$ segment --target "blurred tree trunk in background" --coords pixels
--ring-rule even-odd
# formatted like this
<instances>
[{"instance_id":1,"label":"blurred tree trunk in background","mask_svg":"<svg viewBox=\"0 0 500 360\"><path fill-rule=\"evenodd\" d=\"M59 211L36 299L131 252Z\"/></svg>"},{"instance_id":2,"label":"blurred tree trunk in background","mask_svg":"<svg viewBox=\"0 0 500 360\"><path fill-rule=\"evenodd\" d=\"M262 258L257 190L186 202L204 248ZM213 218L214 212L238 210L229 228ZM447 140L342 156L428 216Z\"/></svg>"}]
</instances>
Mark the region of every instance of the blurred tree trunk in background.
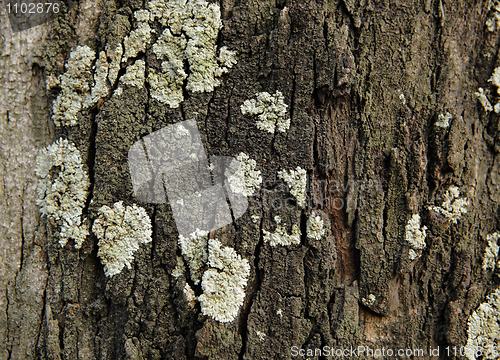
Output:
<instances>
[{"instance_id":1,"label":"blurred tree trunk in background","mask_svg":"<svg viewBox=\"0 0 500 360\"><path fill-rule=\"evenodd\" d=\"M223 24L217 44L237 51L237 62L213 93L185 93L185 101L175 110L150 97L149 87L129 89L120 97L108 97L94 109L82 111L76 127L55 128L51 119L51 104L58 92L45 90L48 77L62 73L71 49L86 44L98 53L116 36L125 36L133 27L133 12L146 6L137 0L83 1L50 23L11 35L4 7L1 14L0 101L0 237L0 359L292 359L292 347L307 348L365 346L374 349L425 349L441 347L440 358L445 358L444 346L464 346L467 340L467 318L495 287L494 276L481 270L487 234L496 232L500 177L497 140L498 115L485 116L474 95L478 87L491 87L487 81L497 64L499 32L487 32L484 25L488 17L488 1L411 0L403 1L352 0L326 1L224 1L220 3ZM185 279L171 276L178 255L177 234L169 204L141 204L134 198L127 161L128 148L138 139L169 124L196 118L208 155L235 156L243 151L255 159L264 179L263 189L249 201L249 209L237 222L216 232L216 238L249 260L252 268L244 304L236 321L224 324L200 315L200 306L190 307L183 294ZM70 243L63 248L58 243L59 229L41 216L36 205L36 178L33 171L37 151L60 137L68 138L80 149L93 183L89 216L95 220L97 208L123 200L127 204L137 203L146 209L153 223L153 241L136 251L134 268L107 279L97 255L97 238L90 236L79 251ZM269 134L256 128L255 119L241 114L240 105L260 91L282 91L292 124L286 133ZM274 197L284 199L288 194L274 186L278 171L299 167L308 170L308 208L261 206ZM272 247L263 241L263 230L274 231L276 215L301 224L301 245ZM455 224L427 207L442 204L444 192L454 184L469 201L468 213ZM427 229L426 247L411 261L404 228L413 214L419 214ZM313 244L306 236L306 220L314 208L328 222L329 234ZM453 115L448 128L435 127L439 113ZM139 55L149 66L157 61L150 49ZM255 224L250 216L257 215L261 220Z\"/></svg>"}]
</instances>

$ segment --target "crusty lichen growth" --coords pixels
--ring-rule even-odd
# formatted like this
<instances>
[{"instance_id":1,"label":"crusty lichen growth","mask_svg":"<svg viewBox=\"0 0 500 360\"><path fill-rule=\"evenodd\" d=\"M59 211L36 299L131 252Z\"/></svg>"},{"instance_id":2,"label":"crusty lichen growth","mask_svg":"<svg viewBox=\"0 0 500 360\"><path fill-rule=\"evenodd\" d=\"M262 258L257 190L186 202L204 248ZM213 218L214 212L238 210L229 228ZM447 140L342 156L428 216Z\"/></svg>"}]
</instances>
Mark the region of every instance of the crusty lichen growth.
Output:
<instances>
[{"instance_id":1,"label":"crusty lichen growth","mask_svg":"<svg viewBox=\"0 0 500 360\"><path fill-rule=\"evenodd\" d=\"M314 210L309 216L306 225L306 229L307 237L310 239L315 240L319 240L324 236L325 232L324 223L320 216L315 214Z\"/></svg>"},{"instance_id":2,"label":"crusty lichen growth","mask_svg":"<svg viewBox=\"0 0 500 360\"><path fill-rule=\"evenodd\" d=\"M113 204L113 209L105 205L99 209L99 217L95 220L92 230L98 239L98 255L101 259L106 276L113 276L121 272L125 265L130 270L134 257L134 253L138 250L140 245L151 242L152 231L152 227L150 219L145 209L136 205L128 206L124 206L122 201Z\"/></svg>"},{"instance_id":3,"label":"crusty lichen growth","mask_svg":"<svg viewBox=\"0 0 500 360\"><path fill-rule=\"evenodd\" d=\"M451 221L456 224L458 220L463 214L467 213L468 199L466 198L459 198L460 194L458 187L454 186L450 186L446 192L444 196L444 201L440 207L434 206L429 206L429 210L431 210L441 214L447 218Z\"/></svg>"},{"instance_id":4,"label":"crusty lichen growth","mask_svg":"<svg viewBox=\"0 0 500 360\"><path fill-rule=\"evenodd\" d=\"M427 227L426 226L420 227L421 218L419 214L415 214L409 219L405 229L405 238L411 248L409 256L410 260L414 260L417 256L416 250L423 250L426 246L425 240Z\"/></svg>"},{"instance_id":5,"label":"crusty lichen growth","mask_svg":"<svg viewBox=\"0 0 500 360\"><path fill-rule=\"evenodd\" d=\"M208 231L197 230L188 237L184 237L183 235L179 235L178 242L183 256L187 263L190 270L190 275L195 285L199 284L203 273L204 268L208 258L207 247Z\"/></svg>"},{"instance_id":6,"label":"crusty lichen growth","mask_svg":"<svg viewBox=\"0 0 500 360\"><path fill-rule=\"evenodd\" d=\"M148 3L148 7L151 12L151 21L158 19L161 24L166 26L158 40L153 46L153 51L161 64L161 72L151 69L148 74L148 81L151 86L151 94L153 98L174 108L178 107L183 100L183 90L184 84L186 90L194 92L212 92L220 83L218 78L236 63L235 52L229 50L225 47L221 47L217 57L217 37L222 26L219 5L202 0L178 1L152 0ZM188 67L184 66L187 61Z\"/></svg>"},{"instance_id":7,"label":"crusty lichen growth","mask_svg":"<svg viewBox=\"0 0 500 360\"><path fill-rule=\"evenodd\" d=\"M495 292L487 296L487 302L482 303L476 311L469 317L468 324L468 340L465 349L465 355L470 360L476 360L480 350L480 359L497 359L498 357L500 338L500 289L496 289Z\"/></svg>"},{"instance_id":8,"label":"crusty lichen growth","mask_svg":"<svg viewBox=\"0 0 500 360\"><path fill-rule=\"evenodd\" d=\"M256 166L256 161L252 159L245 153L241 152L236 159L239 161L233 161L229 164L229 168L226 169L225 174L228 180L229 186L234 193L242 194L246 196L252 196L260 187L262 180L261 172L259 170L255 170Z\"/></svg>"},{"instance_id":9,"label":"crusty lichen growth","mask_svg":"<svg viewBox=\"0 0 500 360\"><path fill-rule=\"evenodd\" d=\"M79 150L65 139L60 138L53 144L41 150L36 159L35 173L40 179L37 189L38 199L35 203L41 207L41 212L48 217L62 222L59 242L63 247L70 238L75 240L75 247L80 248L88 233L88 223L82 220L82 214L86 201L90 184L87 173L84 171Z\"/></svg>"},{"instance_id":10,"label":"crusty lichen growth","mask_svg":"<svg viewBox=\"0 0 500 360\"><path fill-rule=\"evenodd\" d=\"M208 244L209 250L208 264L210 267L203 275L202 284L203 294L198 297L203 314L211 317L217 321L225 323L233 321L237 317L239 310L243 303L245 296L244 292L250 273L250 266L247 260L238 255L233 248L227 247L222 247L221 243L217 240L209 240Z\"/></svg>"},{"instance_id":11,"label":"crusty lichen growth","mask_svg":"<svg viewBox=\"0 0 500 360\"><path fill-rule=\"evenodd\" d=\"M61 87L61 91L53 104L52 109L53 113L52 118L56 126L73 126L77 124L77 115L84 105L90 101L90 90L89 81L91 76L90 72L95 56L95 52L87 46L78 46L75 50L71 52L67 63L65 66L66 72L59 76L59 83Z\"/></svg>"},{"instance_id":12,"label":"crusty lichen growth","mask_svg":"<svg viewBox=\"0 0 500 360\"><path fill-rule=\"evenodd\" d=\"M150 14L148 10L139 10L134 13L134 16L137 21L137 28L130 33L130 35L125 37L124 42L125 51L124 52L122 62L126 62L128 58L133 58L137 56L140 52L144 52L147 46L151 40L151 34L152 30L148 22L150 17Z\"/></svg>"},{"instance_id":13,"label":"crusty lichen growth","mask_svg":"<svg viewBox=\"0 0 500 360\"><path fill-rule=\"evenodd\" d=\"M496 232L488 235L487 236L488 245L485 251L482 269L485 270L494 270L497 264L498 255L499 249L498 240L500 237L499 233Z\"/></svg>"},{"instance_id":14,"label":"crusty lichen growth","mask_svg":"<svg viewBox=\"0 0 500 360\"><path fill-rule=\"evenodd\" d=\"M369 307L373 305L375 303L376 299L375 295L371 294L369 294L367 298L363 297L361 300L361 301L365 306Z\"/></svg>"},{"instance_id":15,"label":"crusty lichen growth","mask_svg":"<svg viewBox=\"0 0 500 360\"><path fill-rule=\"evenodd\" d=\"M197 298L193 290L190 285L186 283L184 289L183 288L183 293L188 304L191 308L194 308L195 307Z\"/></svg>"},{"instance_id":16,"label":"crusty lichen growth","mask_svg":"<svg viewBox=\"0 0 500 360\"><path fill-rule=\"evenodd\" d=\"M487 26L488 31L493 32L500 28L500 2L496 1L492 2L493 1L489 1L489 6L488 10L492 10L490 9L493 8L493 12L492 17L487 20L486 23L486 28Z\"/></svg>"},{"instance_id":17,"label":"crusty lichen growth","mask_svg":"<svg viewBox=\"0 0 500 360\"><path fill-rule=\"evenodd\" d=\"M274 220L277 224L275 232L270 232L266 230L263 230L264 238L264 242L268 243L272 246L287 246L296 244L300 244L300 240L301 234L300 228L298 224L292 224L292 234L288 234L285 228L286 224L281 225L281 220L280 216L275 216Z\"/></svg>"},{"instance_id":18,"label":"crusty lichen growth","mask_svg":"<svg viewBox=\"0 0 500 360\"><path fill-rule=\"evenodd\" d=\"M297 201L297 204L301 207L305 206L306 199L307 177L307 172L299 166L297 166L296 170L289 170L289 172L283 170L278 172L278 177L283 180L287 183L290 189L290 193L294 196Z\"/></svg>"},{"instance_id":19,"label":"crusty lichen growth","mask_svg":"<svg viewBox=\"0 0 500 360\"><path fill-rule=\"evenodd\" d=\"M107 82L108 75L109 65L107 61L107 56L105 52L101 51L94 67L95 71L94 78L94 84L91 90L91 94L89 98L84 105L84 107L90 107L94 105L102 98L106 97L109 92L109 88Z\"/></svg>"},{"instance_id":20,"label":"crusty lichen growth","mask_svg":"<svg viewBox=\"0 0 500 360\"><path fill-rule=\"evenodd\" d=\"M130 86L134 86L140 88L144 87L145 83L145 61L139 59L132 65L128 66L126 72L120 79L120 83Z\"/></svg>"},{"instance_id":21,"label":"crusty lichen growth","mask_svg":"<svg viewBox=\"0 0 500 360\"><path fill-rule=\"evenodd\" d=\"M106 52L108 57L111 61L109 65L108 78L109 81L112 86L115 84L120 68L121 59L123 54L123 48L121 44L119 44L113 49L110 48L109 43L106 46Z\"/></svg>"},{"instance_id":22,"label":"crusty lichen growth","mask_svg":"<svg viewBox=\"0 0 500 360\"><path fill-rule=\"evenodd\" d=\"M489 100L488 99L486 94L483 88L479 88L477 93L476 91L475 94L481 104L486 112L490 112L493 111L493 108Z\"/></svg>"},{"instance_id":23,"label":"crusty lichen growth","mask_svg":"<svg viewBox=\"0 0 500 360\"><path fill-rule=\"evenodd\" d=\"M290 119L286 117L286 114L288 105L285 104L283 94L279 91L272 95L267 92L261 92L256 94L256 99L246 100L241 106L241 111L243 115L258 115L256 125L258 129L274 134L276 129L281 132L286 132L290 126Z\"/></svg>"},{"instance_id":24,"label":"crusty lichen growth","mask_svg":"<svg viewBox=\"0 0 500 360\"><path fill-rule=\"evenodd\" d=\"M452 119L452 114L448 112L445 113L447 114L439 114L438 117L438 121L436 121L435 125L438 127L444 128L448 128L450 125L449 121Z\"/></svg>"}]
</instances>

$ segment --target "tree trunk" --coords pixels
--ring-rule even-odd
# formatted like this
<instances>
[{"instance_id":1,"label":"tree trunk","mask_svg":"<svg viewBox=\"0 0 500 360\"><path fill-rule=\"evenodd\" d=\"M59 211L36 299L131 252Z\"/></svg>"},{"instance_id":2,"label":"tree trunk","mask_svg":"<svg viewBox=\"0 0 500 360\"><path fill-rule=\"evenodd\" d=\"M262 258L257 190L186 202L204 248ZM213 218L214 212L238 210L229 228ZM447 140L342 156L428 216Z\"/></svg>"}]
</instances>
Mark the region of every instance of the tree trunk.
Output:
<instances>
[{"instance_id":1,"label":"tree trunk","mask_svg":"<svg viewBox=\"0 0 500 360\"><path fill-rule=\"evenodd\" d=\"M300 349L387 349L422 350L423 358L461 358L460 354L445 349L467 345L469 317L499 284L493 273L482 270L487 235L496 232L500 185L497 135L498 115L483 111L474 94L480 87L495 90L488 80L497 64L499 31L487 31L484 24L491 15L486 1L410 0L406 1L348 0L328 1L220 1L222 25L215 45L237 51L237 63L223 76L214 91L192 93L183 83L183 100L176 109L152 97L151 83L141 87L125 86L120 96L114 96L128 68L143 59L147 69L161 68L152 46L166 26L151 20L152 42L122 64L116 81L110 85L109 93L94 106L80 111L75 126L54 126L51 107L61 89L47 84L64 72L71 52L78 46L88 45L96 54L123 43L138 26L133 12L147 8L147 1L87 1L61 8L61 14L50 22L12 35L3 11L0 42L1 104L1 224L0 359L292 359ZM176 227L170 204L141 203L135 196L127 157L131 146L145 136L177 122L196 119L207 155L236 156L243 151L255 160L264 180L242 217L211 234L250 262L251 271L239 315L233 322L223 323L201 314L199 302L193 306L182 292L190 276L173 277L180 252ZM141 245L130 268L106 277L98 253L98 239L92 232L78 250L73 242L60 246L60 225L39 213L36 188L35 159L38 151L61 137L72 142L80 152L91 183L83 214L93 222L99 217L99 208L120 202L145 208L152 222L152 242ZM288 131L271 134L256 127L256 117L243 114L240 106L260 92L282 92L291 122ZM286 187L279 186L278 171L295 169L299 166L307 171L307 202L301 207ZM276 216L281 217L289 234L294 223L301 229L300 244L271 246L263 236L277 228ZM452 185L458 187L468 211L455 221L438 211ZM408 243L407 224L416 213L426 227L425 248L417 249ZM316 215L323 220L327 231L317 242L308 237L308 219ZM451 115L450 127L435 126L447 112ZM334 358L317 351L309 359ZM373 359L366 351L352 357ZM202 293L201 285L192 285L197 296Z\"/></svg>"}]
</instances>

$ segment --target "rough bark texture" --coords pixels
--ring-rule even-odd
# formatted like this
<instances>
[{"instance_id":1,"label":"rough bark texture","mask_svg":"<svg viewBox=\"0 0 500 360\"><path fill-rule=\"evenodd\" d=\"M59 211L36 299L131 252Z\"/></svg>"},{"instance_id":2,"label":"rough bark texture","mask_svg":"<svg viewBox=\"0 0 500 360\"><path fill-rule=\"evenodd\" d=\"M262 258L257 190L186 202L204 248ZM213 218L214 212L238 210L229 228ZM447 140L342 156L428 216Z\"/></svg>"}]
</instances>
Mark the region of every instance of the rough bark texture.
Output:
<instances>
[{"instance_id":1,"label":"rough bark texture","mask_svg":"<svg viewBox=\"0 0 500 360\"><path fill-rule=\"evenodd\" d=\"M134 12L146 4L136 0L112 1L87 0L64 12L50 24L11 36L2 14L0 118L1 206L0 359L290 359L292 345L301 348L368 346L372 348L423 349L429 359L428 348L466 345L467 319L499 281L481 270L486 236L497 229L500 175L497 115L485 116L473 93L486 83L497 63L498 32L486 32L487 1L410 0L404 1L349 0L329 1L222 1L220 5L224 25L217 44L237 51L238 62L213 93L190 93L177 110L151 99L148 88L124 88L126 102L109 97L93 109L80 112L78 126L53 129L49 106L58 93L44 91L47 75L62 73L70 51L77 45L88 45L98 53L108 43L121 43L132 28ZM38 149L63 136L79 147L92 180L91 198L85 211L94 220L99 207L120 201L136 204L127 161L129 147L142 137L168 125L187 119L196 119L208 155L234 156L243 151L256 160L264 179L264 187L250 202L248 211L232 225L217 231L215 236L251 262L251 276L238 320L226 325L200 315L199 306L190 307L182 292L186 279L171 276L178 255L177 232L169 205L142 204L153 221L153 241L138 250L133 268L107 279L97 256L97 240L92 234L78 251L71 242L62 249L58 242L58 229L39 214L35 204L34 157ZM260 91L283 92L292 122L289 131L272 135L257 129L253 120L241 114L240 105ZM272 202L291 197L284 189L273 187L278 170L298 167L307 169L309 182L307 210L291 204L277 209ZM453 184L469 199L469 211L455 225L427 207L441 204L444 192ZM276 214L288 224L300 223L302 231L301 245L274 248L263 242L263 230L274 230ZM409 218L418 212L427 228L427 246L417 260L409 260L404 228ZM305 223L312 208L329 220L329 232L318 244L305 238ZM435 128L437 115L449 111L454 116L449 129ZM138 55L150 66L157 60L150 49ZM362 303L371 293L377 300L370 306ZM262 217L257 224L251 220L252 214Z\"/></svg>"}]
</instances>

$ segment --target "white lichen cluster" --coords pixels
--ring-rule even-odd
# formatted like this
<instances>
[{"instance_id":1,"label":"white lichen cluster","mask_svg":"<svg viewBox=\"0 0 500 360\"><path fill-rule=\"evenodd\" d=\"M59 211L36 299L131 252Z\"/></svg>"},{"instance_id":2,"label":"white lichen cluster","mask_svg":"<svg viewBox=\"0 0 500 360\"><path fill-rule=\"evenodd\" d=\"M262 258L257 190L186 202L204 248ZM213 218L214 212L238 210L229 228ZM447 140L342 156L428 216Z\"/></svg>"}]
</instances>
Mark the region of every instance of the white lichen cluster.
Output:
<instances>
[{"instance_id":1,"label":"white lichen cluster","mask_svg":"<svg viewBox=\"0 0 500 360\"><path fill-rule=\"evenodd\" d=\"M325 232L324 223L320 216L315 214L314 210L309 216L306 225L306 229L307 237L310 239L315 240L319 240L324 236Z\"/></svg>"},{"instance_id":2,"label":"white lichen cluster","mask_svg":"<svg viewBox=\"0 0 500 360\"><path fill-rule=\"evenodd\" d=\"M107 57L111 60L109 64L108 79L111 85L115 84L120 68L121 59L123 54L123 48L121 44L118 44L113 50L107 43L106 48Z\"/></svg>"},{"instance_id":3,"label":"white lichen cluster","mask_svg":"<svg viewBox=\"0 0 500 360\"><path fill-rule=\"evenodd\" d=\"M371 294L369 294L367 298L363 297L361 300L361 301L365 306L369 307L373 305L375 303L376 299L375 295Z\"/></svg>"},{"instance_id":4,"label":"white lichen cluster","mask_svg":"<svg viewBox=\"0 0 500 360\"><path fill-rule=\"evenodd\" d=\"M289 170L289 172L283 170L278 172L278 177L283 180L287 183L290 189L290 193L296 198L298 206L304 207L306 199L307 177L307 172L299 166L297 166L296 170Z\"/></svg>"},{"instance_id":5,"label":"white lichen cluster","mask_svg":"<svg viewBox=\"0 0 500 360\"><path fill-rule=\"evenodd\" d=\"M498 359L500 339L500 288L486 297L487 302L482 303L479 307L468 319L468 340L465 349L465 355L469 360L484 359Z\"/></svg>"},{"instance_id":6,"label":"white lichen cluster","mask_svg":"<svg viewBox=\"0 0 500 360\"><path fill-rule=\"evenodd\" d=\"M161 72L150 69L147 80L151 86L151 95L160 102L168 104L172 108L176 108L183 100L183 86L186 79L186 90L194 92L212 92L220 83L219 77L228 71L236 62L236 52L228 50L227 47L221 47L217 56L217 40L219 31L222 27L222 22L220 16L220 9L218 5L204 0L173 0L169 1L161 0L153 0L148 3L148 7L151 13L150 21L158 19L161 24L166 27L153 47L153 51L161 64ZM188 67L184 66L187 61Z\"/></svg>"},{"instance_id":7,"label":"white lichen cluster","mask_svg":"<svg viewBox=\"0 0 500 360\"><path fill-rule=\"evenodd\" d=\"M59 76L59 83L61 87L61 91L56 99L53 103L52 110L53 113L52 118L56 126L73 126L77 124L77 115L84 105L90 102L90 87L89 83L91 75L90 73L95 56L95 52L87 46L78 46L75 50L71 52L68 61L65 66L66 72Z\"/></svg>"},{"instance_id":8,"label":"white lichen cluster","mask_svg":"<svg viewBox=\"0 0 500 360\"><path fill-rule=\"evenodd\" d=\"M500 3L499 1L495 1L491 2L491 0L489 5L488 10L492 10L490 9L493 8L493 16L486 21L486 26L488 30L488 31L493 32L500 28Z\"/></svg>"},{"instance_id":9,"label":"white lichen cluster","mask_svg":"<svg viewBox=\"0 0 500 360\"><path fill-rule=\"evenodd\" d=\"M230 247L223 247L219 241L211 239L208 244L209 250L208 264L210 268L203 274L202 284L203 294L198 297L203 315L209 316L218 321L224 323L233 321L237 317L239 310L243 303L245 296L245 290L250 272L250 266L247 259L243 259Z\"/></svg>"},{"instance_id":10,"label":"white lichen cluster","mask_svg":"<svg viewBox=\"0 0 500 360\"><path fill-rule=\"evenodd\" d=\"M207 247L208 235L208 231L197 230L188 237L184 237L183 235L179 235L178 242L183 256L187 263L190 270L190 276L196 286L200 282L203 274L204 268L208 258Z\"/></svg>"},{"instance_id":11,"label":"white lichen cluster","mask_svg":"<svg viewBox=\"0 0 500 360\"><path fill-rule=\"evenodd\" d=\"M144 87L145 81L145 61L140 59L132 65L128 66L126 72L120 79L120 84L137 87L140 88Z\"/></svg>"},{"instance_id":12,"label":"white lichen cluster","mask_svg":"<svg viewBox=\"0 0 500 360\"><path fill-rule=\"evenodd\" d=\"M79 150L65 139L60 138L53 144L43 149L38 155L36 161L35 173L40 179L37 189L38 198L35 203L41 207L41 213L52 219L62 222L59 242L63 247L70 238L75 240L75 247L79 249L89 232L88 223L82 219L82 214L86 201L90 184L87 173L84 171Z\"/></svg>"},{"instance_id":13,"label":"white lichen cluster","mask_svg":"<svg viewBox=\"0 0 500 360\"><path fill-rule=\"evenodd\" d=\"M195 307L197 298L194 292L194 291L189 284L186 283L184 289L183 288L183 293L189 306L193 308Z\"/></svg>"},{"instance_id":14,"label":"white lichen cluster","mask_svg":"<svg viewBox=\"0 0 500 360\"><path fill-rule=\"evenodd\" d=\"M439 114L438 117L438 121L436 121L435 125L442 128L448 128L450 125L450 123L449 123L452 118L452 114L448 112L445 113L447 114Z\"/></svg>"},{"instance_id":15,"label":"white lichen cluster","mask_svg":"<svg viewBox=\"0 0 500 360\"><path fill-rule=\"evenodd\" d=\"M98 210L99 214L93 225L92 230L98 239L98 255L101 259L106 276L112 276L120 273L125 266L130 270L134 257L134 253L139 249L140 245L151 242L152 231L152 227L150 219L144 208L135 205L129 206L124 206L122 201L113 204L113 209L105 205Z\"/></svg>"},{"instance_id":16,"label":"white lichen cluster","mask_svg":"<svg viewBox=\"0 0 500 360\"><path fill-rule=\"evenodd\" d=\"M441 214L447 218L454 223L457 223L458 219L464 214L467 213L468 199L466 198L459 198L460 194L459 188L455 186L451 186L446 192L444 196L444 201L440 207L434 206L429 206L429 210L431 210Z\"/></svg>"},{"instance_id":17,"label":"white lichen cluster","mask_svg":"<svg viewBox=\"0 0 500 360\"><path fill-rule=\"evenodd\" d=\"M122 62L126 62L129 58L133 58L137 56L140 52L144 52L147 46L151 40L151 34L152 30L148 22L150 18L150 14L148 10L139 10L134 13L134 16L137 22L137 28L131 32L128 36L125 37L124 42L125 51L124 52Z\"/></svg>"},{"instance_id":18,"label":"white lichen cluster","mask_svg":"<svg viewBox=\"0 0 500 360\"><path fill-rule=\"evenodd\" d=\"M414 260L418 256L416 251L424 249L426 246L425 240L427 227L426 226L420 227L421 219L419 214L415 214L409 219L405 229L405 238L410 247L409 256L410 260Z\"/></svg>"},{"instance_id":19,"label":"white lichen cluster","mask_svg":"<svg viewBox=\"0 0 500 360\"><path fill-rule=\"evenodd\" d=\"M230 168L225 172L230 186L233 192L242 194L246 196L252 196L260 187L262 180L261 172L256 170L256 161L252 159L245 153L241 152L236 158L238 161L239 165L237 170L232 169L231 166L233 162L230 164Z\"/></svg>"},{"instance_id":20,"label":"white lichen cluster","mask_svg":"<svg viewBox=\"0 0 500 360\"><path fill-rule=\"evenodd\" d=\"M267 92L261 92L256 94L256 99L246 100L241 106L241 111L243 115L258 115L256 125L258 129L274 134L276 129L281 132L286 132L290 126L290 119L286 117L286 114L288 105L285 104L283 94L279 91L272 95Z\"/></svg>"},{"instance_id":21,"label":"white lichen cluster","mask_svg":"<svg viewBox=\"0 0 500 360\"><path fill-rule=\"evenodd\" d=\"M176 256L176 265L171 275L176 279L182 276L186 273L186 269L185 267L183 258L179 256Z\"/></svg>"},{"instance_id":22,"label":"white lichen cluster","mask_svg":"<svg viewBox=\"0 0 500 360\"><path fill-rule=\"evenodd\" d=\"M475 92L475 96L476 96L486 112L490 112L493 111L493 108L483 88L479 87L478 92Z\"/></svg>"},{"instance_id":23,"label":"white lichen cluster","mask_svg":"<svg viewBox=\"0 0 500 360\"><path fill-rule=\"evenodd\" d=\"M487 96L487 92L483 88L479 88L475 94L478 98L484 109L487 112L495 111L495 113L500 113L500 101L497 102L493 108L490 101ZM500 67L497 67L488 81L492 83L496 88L497 96L500 96Z\"/></svg>"},{"instance_id":24,"label":"white lichen cluster","mask_svg":"<svg viewBox=\"0 0 500 360\"><path fill-rule=\"evenodd\" d=\"M485 251L482 269L485 270L495 270L497 263L499 249L498 240L500 237L499 233L496 232L488 235L487 236L488 245Z\"/></svg>"},{"instance_id":25,"label":"white lichen cluster","mask_svg":"<svg viewBox=\"0 0 500 360\"><path fill-rule=\"evenodd\" d=\"M288 234L286 230L286 224L281 225L281 218L276 215L274 219L277 225L275 232L270 232L266 230L263 230L264 238L264 242L268 243L272 246L276 246L280 245L283 246L287 246L296 244L300 244L300 240L301 234L300 228L298 224L292 224L292 234Z\"/></svg>"},{"instance_id":26,"label":"white lichen cluster","mask_svg":"<svg viewBox=\"0 0 500 360\"><path fill-rule=\"evenodd\" d=\"M94 66L95 71L94 76L94 84L91 90L91 94L89 99L85 102L84 107L90 107L94 105L102 98L106 97L110 90L107 83L109 67L107 60L107 56L105 52L101 51L99 55L99 58Z\"/></svg>"}]
</instances>

